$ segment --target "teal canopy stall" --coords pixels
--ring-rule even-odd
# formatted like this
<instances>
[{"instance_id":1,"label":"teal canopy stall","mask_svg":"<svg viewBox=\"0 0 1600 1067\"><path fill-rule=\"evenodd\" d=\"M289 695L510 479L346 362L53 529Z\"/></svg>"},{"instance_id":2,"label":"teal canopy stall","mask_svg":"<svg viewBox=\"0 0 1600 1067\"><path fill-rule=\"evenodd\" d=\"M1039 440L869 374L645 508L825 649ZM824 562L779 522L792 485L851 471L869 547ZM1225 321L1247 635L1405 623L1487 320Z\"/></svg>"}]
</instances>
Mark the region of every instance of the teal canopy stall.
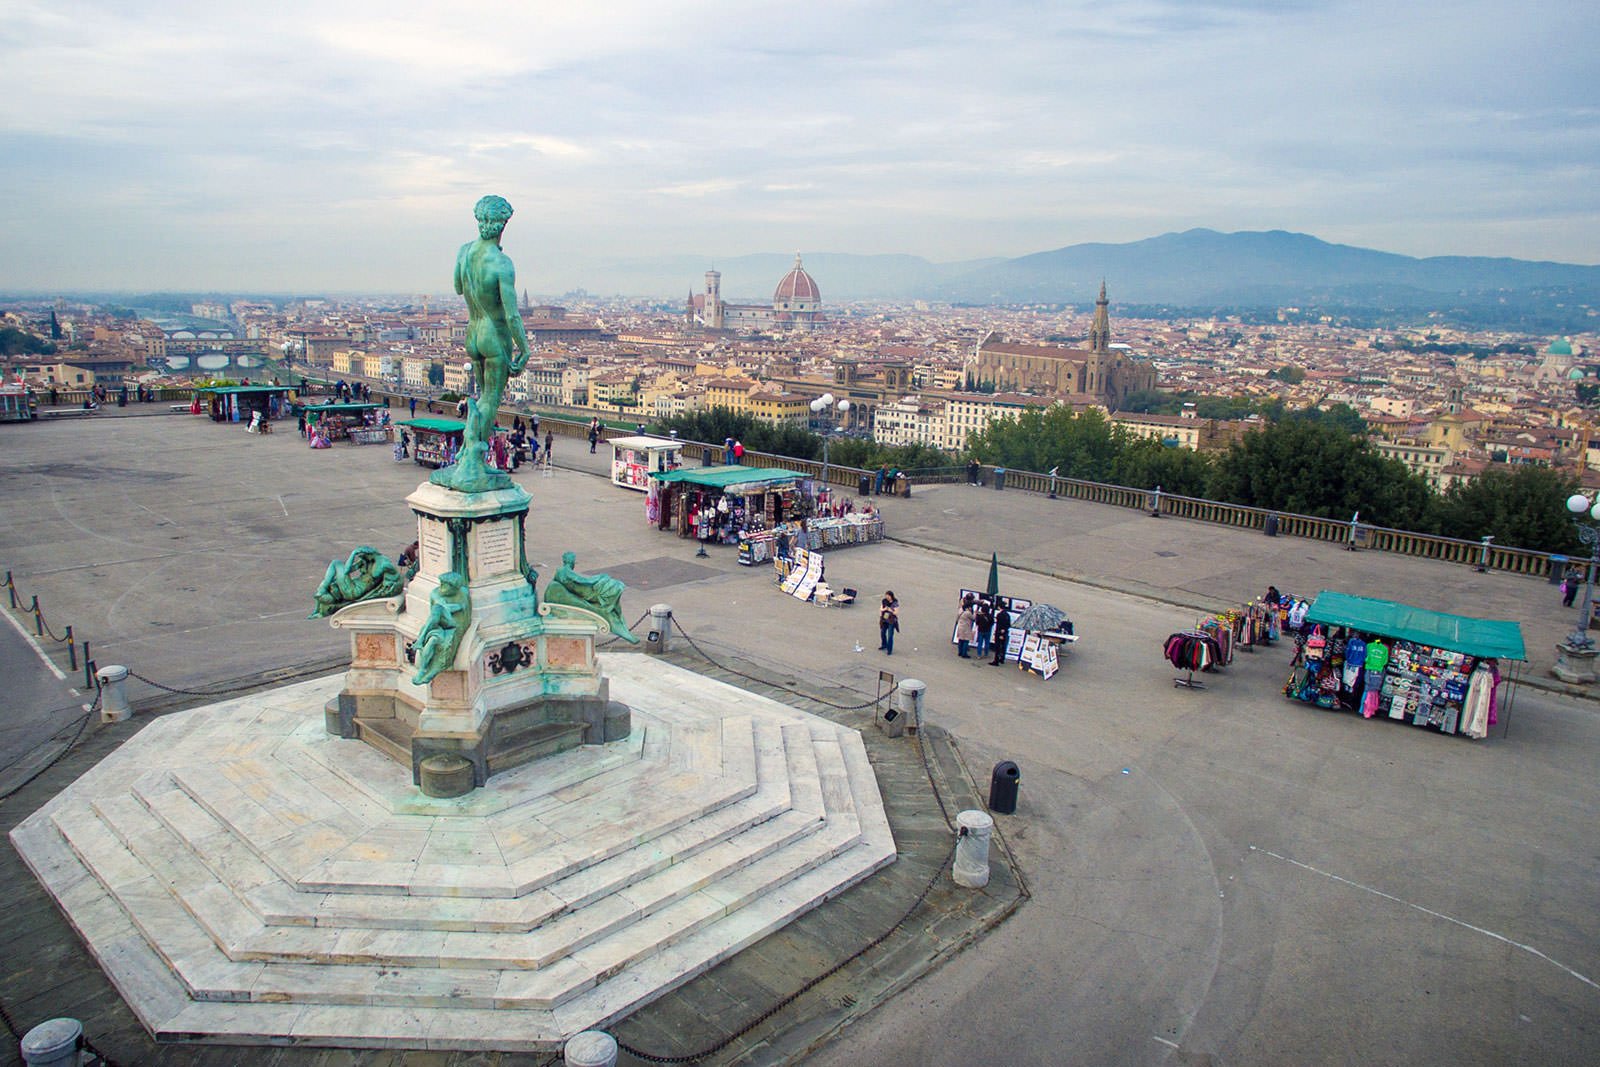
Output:
<instances>
[{"instance_id":1,"label":"teal canopy stall","mask_svg":"<svg viewBox=\"0 0 1600 1067\"><path fill-rule=\"evenodd\" d=\"M1525 646L1520 625L1514 621L1473 618L1428 610L1400 603L1324 590L1317 595L1306 616L1306 621L1382 635L1481 658L1526 660Z\"/></svg>"}]
</instances>

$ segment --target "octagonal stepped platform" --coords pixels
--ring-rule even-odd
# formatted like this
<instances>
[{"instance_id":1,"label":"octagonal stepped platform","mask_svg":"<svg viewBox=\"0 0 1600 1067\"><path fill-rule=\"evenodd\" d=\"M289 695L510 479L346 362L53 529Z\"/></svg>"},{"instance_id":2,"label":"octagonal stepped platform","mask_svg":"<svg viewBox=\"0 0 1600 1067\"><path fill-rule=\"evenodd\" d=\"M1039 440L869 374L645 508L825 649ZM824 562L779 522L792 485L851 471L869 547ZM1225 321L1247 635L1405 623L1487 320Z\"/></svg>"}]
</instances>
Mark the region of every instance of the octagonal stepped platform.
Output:
<instances>
[{"instance_id":1,"label":"octagonal stepped platform","mask_svg":"<svg viewBox=\"0 0 1600 1067\"><path fill-rule=\"evenodd\" d=\"M143 1022L159 1039L510 1050L554 1048L576 1031L607 1024L713 965L894 859L894 845L860 737L848 729L641 655L607 660L613 690L634 709L634 732L628 740L575 749L491 779L488 787L456 799L428 799L413 787L404 769L361 742L327 736L320 711L340 680L321 680L172 715L156 721L13 831L13 840Z\"/></svg>"}]
</instances>

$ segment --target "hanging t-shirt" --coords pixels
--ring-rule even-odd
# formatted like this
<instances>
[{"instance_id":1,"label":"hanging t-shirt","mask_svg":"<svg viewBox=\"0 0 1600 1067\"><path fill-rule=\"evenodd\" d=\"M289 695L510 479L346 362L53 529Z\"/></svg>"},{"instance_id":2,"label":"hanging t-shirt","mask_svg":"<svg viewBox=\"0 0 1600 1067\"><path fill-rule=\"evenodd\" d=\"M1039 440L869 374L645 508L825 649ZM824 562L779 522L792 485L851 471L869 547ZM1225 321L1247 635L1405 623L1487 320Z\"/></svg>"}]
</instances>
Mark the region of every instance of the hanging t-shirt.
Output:
<instances>
[{"instance_id":1,"label":"hanging t-shirt","mask_svg":"<svg viewBox=\"0 0 1600 1067\"><path fill-rule=\"evenodd\" d=\"M1346 641L1341 681L1343 690L1352 692L1355 688L1365 663L1366 651L1366 642L1360 636L1352 636Z\"/></svg>"},{"instance_id":2,"label":"hanging t-shirt","mask_svg":"<svg viewBox=\"0 0 1600 1067\"><path fill-rule=\"evenodd\" d=\"M1290 628L1298 630L1303 626L1309 607L1305 601L1301 600L1295 602L1288 615L1288 621Z\"/></svg>"},{"instance_id":3,"label":"hanging t-shirt","mask_svg":"<svg viewBox=\"0 0 1600 1067\"><path fill-rule=\"evenodd\" d=\"M1365 669L1371 674L1382 672L1388 664L1390 656L1388 648L1375 639L1365 645Z\"/></svg>"}]
</instances>

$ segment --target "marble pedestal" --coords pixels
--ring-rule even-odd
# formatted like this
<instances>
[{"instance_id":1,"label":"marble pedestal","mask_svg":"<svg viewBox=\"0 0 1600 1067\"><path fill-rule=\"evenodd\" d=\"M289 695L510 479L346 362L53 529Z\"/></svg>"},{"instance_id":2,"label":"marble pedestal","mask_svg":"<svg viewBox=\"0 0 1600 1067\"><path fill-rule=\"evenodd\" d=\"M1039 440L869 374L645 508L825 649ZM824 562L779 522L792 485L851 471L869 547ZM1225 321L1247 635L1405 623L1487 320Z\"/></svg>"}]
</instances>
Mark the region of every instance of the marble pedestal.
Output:
<instances>
[{"instance_id":1,"label":"marble pedestal","mask_svg":"<svg viewBox=\"0 0 1600 1067\"><path fill-rule=\"evenodd\" d=\"M160 1041L417 1049L554 1050L578 1031L604 1028L893 861L895 848L871 765L858 732L639 654L605 660L612 686L634 710L634 730L623 740L575 748L493 777L486 787L449 800L422 796L405 768L367 745L327 734L318 710L342 683L325 678L163 716L19 824L10 838L145 1027Z\"/></svg>"},{"instance_id":2,"label":"marble pedestal","mask_svg":"<svg viewBox=\"0 0 1600 1067\"><path fill-rule=\"evenodd\" d=\"M422 761L436 755L460 756L473 764L473 786L484 786L490 776L580 744L601 744L627 736L630 726L628 707L612 700L595 658L595 639L610 633L606 620L582 608L540 603L526 556L525 529L530 497L519 487L480 493L462 493L425 483L407 498L418 523L419 569L401 597L353 604L332 615L331 625L351 634L351 665L340 693L325 709L330 733L363 740L411 769L414 783L420 782ZM467 578L471 615L453 664L425 685L416 685L413 645L429 614L429 597L447 571Z\"/></svg>"}]
</instances>

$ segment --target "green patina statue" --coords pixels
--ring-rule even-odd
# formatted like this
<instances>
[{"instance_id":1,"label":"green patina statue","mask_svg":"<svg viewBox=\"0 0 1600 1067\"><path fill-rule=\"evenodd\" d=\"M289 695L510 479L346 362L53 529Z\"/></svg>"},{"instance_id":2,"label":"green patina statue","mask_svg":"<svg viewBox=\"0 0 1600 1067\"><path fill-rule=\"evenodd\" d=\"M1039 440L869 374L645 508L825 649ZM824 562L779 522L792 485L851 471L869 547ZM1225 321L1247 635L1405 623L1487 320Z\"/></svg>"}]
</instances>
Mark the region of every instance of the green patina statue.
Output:
<instances>
[{"instance_id":1,"label":"green patina statue","mask_svg":"<svg viewBox=\"0 0 1600 1067\"><path fill-rule=\"evenodd\" d=\"M422 685L433 680L439 673L450 668L470 620L470 602L466 579L460 573L452 571L441 574L438 587L431 593L429 613L413 645L417 671L413 679L413 684Z\"/></svg>"},{"instance_id":2,"label":"green patina statue","mask_svg":"<svg viewBox=\"0 0 1600 1067\"><path fill-rule=\"evenodd\" d=\"M500 248L501 235L513 212L510 204L500 196L481 197L473 210L479 226L479 238L460 247L455 267L453 288L466 299L469 317L465 346L480 390L478 400L470 402L462 444L456 463L433 472L430 482L462 492L483 492L512 487L510 475L487 466L486 455L500 401L509 377L522 372L529 356L529 343L517 305L514 264Z\"/></svg>"},{"instance_id":3,"label":"green patina statue","mask_svg":"<svg viewBox=\"0 0 1600 1067\"><path fill-rule=\"evenodd\" d=\"M314 597L315 606L308 618L325 617L352 603L398 595L403 587L404 579L395 564L372 546L356 547L345 562L331 561Z\"/></svg>"},{"instance_id":4,"label":"green patina statue","mask_svg":"<svg viewBox=\"0 0 1600 1067\"><path fill-rule=\"evenodd\" d=\"M626 587L623 582L605 574L587 576L575 571L575 552L567 551L562 558L562 565L551 578L545 589L545 602L582 608L600 615L608 624L612 633L634 645L640 642L632 632L620 615L620 599Z\"/></svg>"}]
</instances>

